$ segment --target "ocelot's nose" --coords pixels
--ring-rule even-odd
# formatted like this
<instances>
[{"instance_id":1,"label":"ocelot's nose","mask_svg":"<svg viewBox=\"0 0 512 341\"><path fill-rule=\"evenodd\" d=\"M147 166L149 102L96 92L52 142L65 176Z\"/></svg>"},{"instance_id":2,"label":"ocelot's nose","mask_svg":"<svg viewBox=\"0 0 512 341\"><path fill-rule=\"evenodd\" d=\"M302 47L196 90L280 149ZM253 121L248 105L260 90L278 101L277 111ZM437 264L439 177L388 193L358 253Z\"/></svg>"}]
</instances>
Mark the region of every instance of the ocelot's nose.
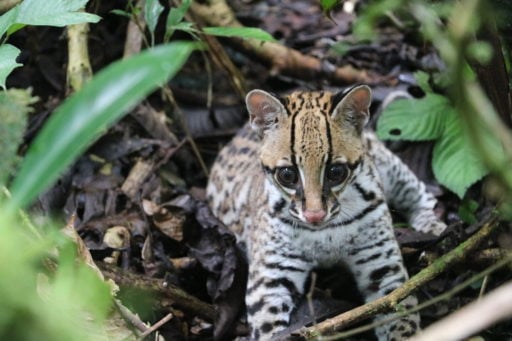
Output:
<instances>
[{"instance_id":1,"label":"ocelot's nose","mask_svg":"<svg viewBox=\"0 0 512 341\"><path fill-rule=\"evenodd\" d=\"M318 210L307 210L303 211L303 215L307 222L310 223L318 223L322 221L325 217L326 215L326 211L322 209Z\"/></svg>"}]
</instances>

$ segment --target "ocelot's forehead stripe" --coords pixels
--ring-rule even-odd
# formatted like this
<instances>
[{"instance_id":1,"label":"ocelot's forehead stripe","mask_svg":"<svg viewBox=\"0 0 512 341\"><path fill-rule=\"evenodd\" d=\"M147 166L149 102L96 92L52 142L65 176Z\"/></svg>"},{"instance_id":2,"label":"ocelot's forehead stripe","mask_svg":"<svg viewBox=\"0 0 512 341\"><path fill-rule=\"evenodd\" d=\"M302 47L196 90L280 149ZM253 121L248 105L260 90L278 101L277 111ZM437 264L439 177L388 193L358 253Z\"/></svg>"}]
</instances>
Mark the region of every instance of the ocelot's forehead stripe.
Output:
<instances>
[{"instance_id":1,"label":"ocelot's forehead stripe","mask_svg":"<svg viewBox=\"0 0 512 341\"><path fill-rule=\"evenodd\" d=\"M332 144L332 140L330 124L329 120L327 116L330 114L326 111L324 110L320 112L322 112L324 116L326 128L326 132L328 144L328 157L326 163L329 164L331 163L332 159L333 148Z\"/></svg>"},{"instance_id":2,"label":"ocelot's forehead stripe","mask_svg":"<svg viewBox=\"0 0 512 341\"><path fill-rule=\"evenodd\" d=\"M299 162L300 156L305 150L304 146L297 146L297 141L308 140L303 138L305 134L309 133L317 139L321 139L326 142L327 152L327 162L331 161L333 152L331 130L329 117L332 106L332 94L321 91L307 93L301 92L293 93L283 99L287 113L291 120L290 131L290 142L292 157L292 163L296 166ZM321 126L325 127L325 131L319 131ZM318 117L322 117L322 122L318 121ZM314 133L311 128L316 130ZM325 141L323 138L325 135Z\"/></svg>"}]
</instances>

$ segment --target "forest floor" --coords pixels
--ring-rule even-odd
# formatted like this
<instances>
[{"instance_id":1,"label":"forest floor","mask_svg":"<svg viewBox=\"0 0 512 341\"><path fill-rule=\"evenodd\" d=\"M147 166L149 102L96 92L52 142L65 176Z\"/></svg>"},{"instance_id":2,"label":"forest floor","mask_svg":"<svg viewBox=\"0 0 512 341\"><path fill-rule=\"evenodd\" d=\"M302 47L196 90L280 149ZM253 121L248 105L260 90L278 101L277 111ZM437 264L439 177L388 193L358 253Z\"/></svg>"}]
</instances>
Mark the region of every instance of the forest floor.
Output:
<instances>
[{"instance_id":1,"label":"forest floor","mask_svg":"<svg viewBox=\"0 0 512 341\"><path fill-rule=\"evenodd\" d=\"M205 203L207 172L219 150L245 121L247 115L240 92L233 87L233 74L212 61L209 73L202 54L196 53L170 84L176 104L170 106L160 92L156 92L103 135L38 201L34 209L67 222L73 214L76 229L105 275L116 280L122 289L118 297L144 321L154 323L170 313L174 317L158 331L167 340L204 340L213 338L215 318L217 322L217 332L230 337L247 333L242 312L245 263L236 250L234 238L209 212ZM260 27L274 36L281 44L318 59L326 65L351 66L358 76L347 79L308 74L303 71L282 72L240 49L228 39L220 40L221 45L240 73L244 90L259 88L279 94L299 89L316 89L343 90L354 80L371 84L374 94L372 107L373 125L385 96L397 90L404 90L417 97L423 95L412 76L416 70L442 70L443 64L435 51L414 32L402 32L390 23L383 23L372 41L360 42L353 37L351 28L358 12L335 11L330 19L323 14L317 1L234 1L230 3L239 21L248 26ZM481 196L481 183L474 185L466 195L476 203L473 224L465 222L461 216L468 204L438 184L431 171L432 144L404 142L389 145L429 187L439 200L437 213L449 226L448 231L440 237L416 233L404 227L397 214L397 234L410 275L414 275L473 234L486 222L493 207ZM22 52L20 60L25 66L15 70L8 80L8 87L31 88L39 100L30 119L23 146L29 144L47 118L66 96L67 43L61 28L28 27L9 38ZM294 318L297 328L358 306L361 302L349 275L336 269L318 270L313 299L314 317L305 300ZM104 20L91 26L89 36L90 59L94 72L123 57L128 19L110 12L125 5L125 1L107 1L94 8ZM426 301L447 291L494 263L499 256L499 243L506 231L502 229L500 233L495 233L461 262L443 272L416 291L420 301ZM481 280L450 297L421 311L422 324L426 326L478 297L481 290L490 291L507 280L507 273L498 272L487 278L485 286ZM512 325L505 322L480 334L491 340L512 338ZM174 39L191 39L187 34L176 32ZM353 337L367 340L369 334ZM211 85L213 93L210 101L208 90ZM157 40L163 29L157 28Z\"/></svg>"}]
</instances>

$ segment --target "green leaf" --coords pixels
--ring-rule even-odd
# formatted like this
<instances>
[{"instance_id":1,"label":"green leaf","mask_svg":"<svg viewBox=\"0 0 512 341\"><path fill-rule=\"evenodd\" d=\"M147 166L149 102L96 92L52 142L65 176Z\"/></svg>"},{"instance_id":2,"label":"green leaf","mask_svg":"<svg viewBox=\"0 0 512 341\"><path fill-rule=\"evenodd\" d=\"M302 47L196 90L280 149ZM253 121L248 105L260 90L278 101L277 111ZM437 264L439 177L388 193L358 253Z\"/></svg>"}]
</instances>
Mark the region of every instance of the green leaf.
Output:
<instances>
[{"instance_id":1,"label":"green leaf","mask_svg":"<svg viewBox=\"0 0 512 341\"><path fill-rule=\"evenodd\" d=\"M30 204L35 197L54 182L63 171L95 140L110 126L147 95L165 82L181 68L196 45L188 42L176 42L152 49L125 60L117 61L100 72L78 92L67 99L56 110L45 124L30 146L23 161L18 174L11 185L11 199L6 202L6 209L10 212L14 212L19 208Z\"/></svg>"},{"instance_id":2,"label":"green leaf","mask_svg":"<svg viewBox=\"0 0 512 341\"><path fill-rule=\"evenodd\" d=\"M237 37L246 39L249 38L256 39L264 41L276 41L270 34L258 28L246 27L206 27L202 29L204 33L216 36L229 37Z\"/></svg>"},{"instance_id":3,"label":"green leaf","mask_svg":"<svg viewBox=\"0 0 512 341\"><path fill-rule=\"evenodd\" d=\"M445 121L445 117L449 112L454 110L446 97L435 94L429 93L421 99L403 99L392 102L384 111L378 121L377 128L377 133L380 138L386 140L408 140L415 141L430 140L438 138L443 134Z\"/></svg>"},{"instance_id":4,"label":"green leaf","mask_svg":"<svg viewBox=\"0 0 512 341\"><path fill-rule=\"evenodd\" d=\"M190 0L183 0L178 7L171 8L167 16L167 20L165 26L165 33L164 40L168 42L175 30L179 30L180 29L186 31L192 26L192 24L183 22L182 21L190 6ZM186 29L181 28L178 26L183 26L183 24L190 24L190 27Z\"/></svg>"},{"instance_id":5,"label":"green leaf","mask_svg":"<svg viewBox=\"0 0 512 341\"><path fill-rule=\"evenodd\" d=\"M99 16L92 14L78 11L85 6L88 0L55 0L51 1L31 0L24 0L19 6L19 10L16 22L28 25L36 25L59 26L59 27L87 22L97 23L101 18Z\"/></svg>"},{"instance_id":6,"label":"green leaf","mask_svg":"<svg viewBox=\"0 0 512 341\"><path fill-rule=\"evenodd\" d=\"M193 23L187 22L181 22L174 26L174 29L177 30L181 30L187 32L197 32L197 30L193 28L194 24Z\"/></svg>"},{"instance_id":7,"label":"green leaf","mask_svg":"<svg viewBox=\"0 0 512 341\"><path fill-rule=\"evenodd\" d=\"M132 18L132 14L126 11L119 9L114 9L110 11L110 13L124 17L131 19Z\"/></svg>"},{"instance_id":8,"label":"green leaf","mask_svg":"<svg viewBox=\"0 0 512 341\"><path fill-rule=\"evenodd\" d=\"M377 133L381 139L400 140L426 140L437 139L433 152L432 167L437 180L460 197L463 197L467 189L474 183L483 177L487 172L476 153L472 143L463 130L464 125L446 97L429 92L423 99L412 99L398 100L390 104L382 114L377 125ZM494 150L501 150L498 142L491 136L484 136L486 144L491 142Z\"/></svg>"},{"instance_id":9,"label":"green leaf","mask_svg":"<svg viewBox=\"0 0 512 341\"><path fill-rule=\"evenodd\" d=\"M433 152L432 168L436 179L442 184L462 198L469 187L484 176L487 172L476 152L469 138L465 133L462 123L454 111L448 111L446 117L445 129L441 138L436 142Z\"/></svg>"},{"instance_id":10,"label":"green leaf","mask_svg":"<svg viewBox=\"0 0 512 341\"><path fill-rule=\"evenodd\" d=\"M17 5L9 10L9 11L0 16L0 38L6 33L10 26L16 23L16 20L18 16L19 9L19 5Z\"/></svg>"},{"instance_id":11,"label":"green leaf","mask_svg":"<svg viewBox=\"0 0 512 341\"><path fill-rule=\"evenodd\" d=\"M322 9L323 12L326 13L332 10L340 1L338 0L321 0L320 2Z\"/></svg>"},{"instance_id":12,"label":"green leaf","mask_svg":"<svg viewBox=\"0 0 512 341\"><path fill-rule=\"evenodd\" d=\"M169 30L173 30L173 27L179 24L183 19L190 6L191 0L183 0L181 4L177 7L173 8L171 8L167 17L166 24L166 36Z\"/></svg>"},{"instance_id":13,"label":"green leaf","mask_svg":"<svg viewBox=\"0 0 512 341\"><path fill-rule=\"evenodd\" d=\"M153 35L160 16L164 8L160 3L159 0L146 0L145 3L144 12L144 16L148 26L148 28L152 35Z\"/></svg>"},{"instance_id":14,"label":"green leaf","mask_svg":"<svg viewBox=\"0 0 512 341\"><path fill-rule=\"evenodd\" d=\"M16 59L20 53L20 50L14 46L9 44L5 44L0 46L0 85L5 91L5 85L6 79L13 69L18 67L23 65L16 62Z\"/></svg>"}]
</instances>

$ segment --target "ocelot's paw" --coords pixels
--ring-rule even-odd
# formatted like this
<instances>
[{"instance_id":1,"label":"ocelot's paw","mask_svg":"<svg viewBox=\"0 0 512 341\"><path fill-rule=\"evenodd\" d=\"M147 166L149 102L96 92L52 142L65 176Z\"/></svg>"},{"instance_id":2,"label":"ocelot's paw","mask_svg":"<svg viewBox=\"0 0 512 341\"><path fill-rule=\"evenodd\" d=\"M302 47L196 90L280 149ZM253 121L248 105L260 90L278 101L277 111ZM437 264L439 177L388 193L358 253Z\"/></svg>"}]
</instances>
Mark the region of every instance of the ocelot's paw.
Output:
<instances>
[{"instance_id":1,"label":"ocelot's paw","mask_svg":"<svg viewBox=\"0 0 512 341\"><path fill-rule=\"evenodd\" d=\"M412 227L417 231L425 233L431 233L437 236L441 235L444 231L446 229L447 225L443 222L436 216L432 210L425 210L415 215L411 222Z\"/></svg>"},{"instance_id":2,"label":"ocelot's paw","mask_svg":"<svg viewBox=\"0 0 512 341\"><path fill-rule=\"evenodd\" d=\"M412 313L387 324L377 327L375 331L379 341L398 341L407 340L420 331L420 317L418 313ZM409 310L417 305L417 298L414 296L409 296L399 303L403 309ZM386 319L392 316L392 314L388 315L381 316L375 320L377 321L380 319Z\"/></svg>"}]
</instances>

